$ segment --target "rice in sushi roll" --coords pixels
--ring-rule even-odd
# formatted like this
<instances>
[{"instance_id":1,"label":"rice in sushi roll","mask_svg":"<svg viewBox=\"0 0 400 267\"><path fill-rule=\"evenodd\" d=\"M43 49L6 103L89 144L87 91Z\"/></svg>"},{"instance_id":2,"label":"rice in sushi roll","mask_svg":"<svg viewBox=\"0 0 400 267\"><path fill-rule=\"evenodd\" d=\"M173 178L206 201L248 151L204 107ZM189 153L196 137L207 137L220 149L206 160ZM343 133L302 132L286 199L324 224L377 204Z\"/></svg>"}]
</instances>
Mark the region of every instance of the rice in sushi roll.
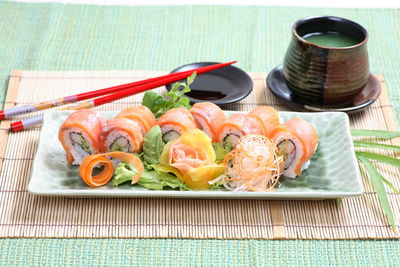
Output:
<instances>
[{"instance_id":1,"label":"rice in sushi roll","mask_svg":"<svg viewBox=\"0 0 400 267\"><path fill-rule=\"evenodd\" d=\"M156 124L160 126L163 135L163 139L166 143L177 138L186 131L196 129L197 127L193 117L191 113L187 109L183 108L174 108L169 110L163 115L159 118Z\"/></svg>"},{"instance_id":2,"label":"rice in sushi roll","mask_svg":"<svg viewBox=\"0 0 400 267\"><path fill-rule=\"evenodd\" d=\"M126 118L115 118L107 121L101 132L101 142L103 146L103 152L119 151L132 153L133 152L139 152L142 147L143 137L141 127L137 123Z\"/></svg>"},{"instance_id":3,"label":"rice in sushi roll","mask_svg":"<svg viewBox=\"0 0 400 267\"><path fill-rule=\"evenodd\" d=\"M84 157L94 153L100 153L101 151L100 133L104 125L105 119L101 115L94 111L86 109L76 111L69 115L62 125L59 130L58 137L66 153L68 163L75 165L80 165Z\"/></svg>"}]
</instances>

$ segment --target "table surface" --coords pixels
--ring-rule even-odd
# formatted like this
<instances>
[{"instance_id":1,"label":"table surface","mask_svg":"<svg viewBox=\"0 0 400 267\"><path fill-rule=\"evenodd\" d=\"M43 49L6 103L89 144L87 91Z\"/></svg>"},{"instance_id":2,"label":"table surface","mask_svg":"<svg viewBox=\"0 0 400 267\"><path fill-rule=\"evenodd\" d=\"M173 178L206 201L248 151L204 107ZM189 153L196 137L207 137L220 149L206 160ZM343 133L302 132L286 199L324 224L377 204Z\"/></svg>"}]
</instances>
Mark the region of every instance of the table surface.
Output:
<instances>
[{"instance_id":1,"label":"table surface","mask_svg":"<svg viewBox=\"0 0 400 267\"><path fill-rule=\"evenodd\" d=\"M297 1L293 0L249 0L245 1L241 0L137 0L133 1L129 0L115 0L111 1L107 0L13 0L19 2L27 2L44 3L53 2L58 3L81 4L108 5L125 5L129 6L148 5L153 5L157 6L164 5L229 5L247 5L270 6L285 6L322 7L345 8L400 8L400 2L395 0L366 1L362 0L340 0L330 1L308 0Z\"/></svg>"},{"instance_id":2,"label":"table surface","mask_svg":"<svg viewBox=\"0 0 400 267\"><path fill-rule=\"evenodd\" d=\"M186 63L200 61L216 61L239 60L238 67L250 72L267 72L282 62L290 37L291 25L300 17L325 14L340 16L355 20L365 26L369 32L369 53L372 73L383 73L389 88L394 110L398 116L400 97L400 62L398 58L400 39L400 9L356 9L264 7L179 6L171 7L108 7L81 5L35 4L0 2L0 93L0 101L4 101L4 97L10 72L14 69L39 70L123 70L131 69L169 70ZM230 266L234 264L251 265L329 265L391 265L400 265L399 251L400 245L398 240L366 241L361 240L345 241L328 241L294 240L289 241L247 240L114 239L0 239L0 266L6 266L11 264L36 266L53 265L94 265L120 266L124 264L151 265L161 264L172 265L198 265L204 263Z\"/></svg>"}]
</instances>

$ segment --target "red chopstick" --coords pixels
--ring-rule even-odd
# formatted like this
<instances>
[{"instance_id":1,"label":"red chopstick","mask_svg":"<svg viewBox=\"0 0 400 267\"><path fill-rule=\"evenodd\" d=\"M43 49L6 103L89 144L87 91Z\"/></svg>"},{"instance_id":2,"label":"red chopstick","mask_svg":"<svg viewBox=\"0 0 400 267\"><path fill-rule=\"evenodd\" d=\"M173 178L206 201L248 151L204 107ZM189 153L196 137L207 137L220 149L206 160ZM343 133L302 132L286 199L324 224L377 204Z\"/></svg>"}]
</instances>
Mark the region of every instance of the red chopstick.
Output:
<instances>
[{"instance_id":1,"label":"red chopstick","mask_svg":"<svg viewBox=\"0 0 400 267\"><path fill-rule=\"evenodd\" d=\"M235 63L237 62L232 60L232 62L216 64L178 73L175 73L153 78L111 87L92 91L69 96L64 97L31 105L27 105L19 107L12 108L5 110L0 110L0 120L8 119L19 115L47 109L54 107L72 103L108 94L110 94L130 88L143 85L149 83L183 74L190 74L195 71L199 74Z\"/></svg>"},{"instance_id":2,"label":"red chopstick","mask_svg":"<svg viewBox=\"0 0 400 267\"><path fill-rule=\"evenodd\" d=\"M151 89L178 81L186 78L196 71L199 74L212 70L230 65L238 61L234 61L232 62L224 63L212 65L188 71L167 75L138 82L136 82L136 86L132 87L132 82L130 87L126 88L127 85L122 85L98 90L91 92L80 94L88 100L90 93L92 97L96 94L107 92L114 90L114 93L101 97L87 101L82 102L78 105L65 108L61 110L75 110L95 107L121 99ZM10 129L11 131L16 132L31 128L36 125L40 124L43 120L43 115L34 117L12 123L11 122ZM121 89L122 86L126 89Z\"/></svg>"}]
</instances>

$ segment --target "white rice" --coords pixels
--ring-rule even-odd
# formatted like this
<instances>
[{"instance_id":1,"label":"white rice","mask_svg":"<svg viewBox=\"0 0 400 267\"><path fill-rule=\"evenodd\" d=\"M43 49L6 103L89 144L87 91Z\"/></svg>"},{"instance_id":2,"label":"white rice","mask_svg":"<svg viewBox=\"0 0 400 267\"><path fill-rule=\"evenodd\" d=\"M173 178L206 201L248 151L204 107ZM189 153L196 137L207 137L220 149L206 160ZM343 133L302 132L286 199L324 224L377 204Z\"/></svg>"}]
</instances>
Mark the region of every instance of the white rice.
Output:
<instances>
[{"instance_id":1,"label":"white rice","mask_svg":"<svg viewBox=\"0 0 400 267\"><path fill-rule=\"evenodd\" d=\"M104 144L107 152L112 151L111 148L111 146L117 138L122 137L124 137L129 143L129 147L124 147L123 152L129 152L131 153L139 149L139 148L134 147L134 143L131 137L124 131L118 130L117 129L110 132L109 132L107 136Z\"/></svg>"},{"instance_id":2,"label":"white rice","mask_svg":"<svg viewBox=\"0 0 400 267\"><path fill-rule=\"evenodd\" d=\"M175 131L179 135L183 134L184 130L180 127L175 125L169 124L165 124L161 126L160 127L163 135L163 139L164 139L164 135L170 133L168 132Z\"/></svg>"},{"instance_id":3,"label":"white rice","mask_svg":"<svg viewBox=\"0 0 400 267\"><path fill-rule=\"evenodd\" d=\"M86 133L81 131L81 129L77 128L72 128L65 130L63 133L63 139L66 140L65 144L69 149L74 160L73 160L72 164L75 165L80 165L82 162L83 158L93 153L99 153L99 151L93 148L93 146L90 138L89 137ZM89 149L91 153L86 152L80 145L76 143L71 140L70 135L72 133L76 133L81 135L84 139L88 145Z\"/></svg>"},{"instance_id":4,"label":"white rice","mask_svg":"<svg viewBox=\"0 0 400 267\"><path fill-rule=\"evenodd\" d=\"M311 163L309 159L308 161L305 162L301 168L302 172L303 171L309 167Z\"/></svg>"}]
</instances>

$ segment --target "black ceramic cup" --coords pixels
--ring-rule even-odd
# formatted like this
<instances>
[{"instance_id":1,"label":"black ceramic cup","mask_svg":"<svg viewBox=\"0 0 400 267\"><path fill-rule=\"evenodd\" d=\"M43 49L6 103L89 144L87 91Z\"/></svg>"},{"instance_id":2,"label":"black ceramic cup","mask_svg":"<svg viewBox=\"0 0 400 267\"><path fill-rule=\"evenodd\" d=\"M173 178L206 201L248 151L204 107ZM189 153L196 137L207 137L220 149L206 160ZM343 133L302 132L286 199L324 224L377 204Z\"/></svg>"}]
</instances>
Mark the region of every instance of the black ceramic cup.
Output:
<instances>
[{"instance_id":1,"label":"black ceramic cup","mask_svg":"<svg viewBox=\"0 0 400 267\"><path fill-rule=\"evenodd\" d=\"M336 107L347 105L365 86L370 75L369 70L367 47L368 33L362 26L355 22L342 18L330 16L321 16L304 18L297 21L292 28L292 38L284 60L283 69L285 79L295 98L305 103ZM306 36L320 33L329 33L345 35L355 41L351 46L338 47L319 45L306 40Z\"/></svg>"}]
</instances>

